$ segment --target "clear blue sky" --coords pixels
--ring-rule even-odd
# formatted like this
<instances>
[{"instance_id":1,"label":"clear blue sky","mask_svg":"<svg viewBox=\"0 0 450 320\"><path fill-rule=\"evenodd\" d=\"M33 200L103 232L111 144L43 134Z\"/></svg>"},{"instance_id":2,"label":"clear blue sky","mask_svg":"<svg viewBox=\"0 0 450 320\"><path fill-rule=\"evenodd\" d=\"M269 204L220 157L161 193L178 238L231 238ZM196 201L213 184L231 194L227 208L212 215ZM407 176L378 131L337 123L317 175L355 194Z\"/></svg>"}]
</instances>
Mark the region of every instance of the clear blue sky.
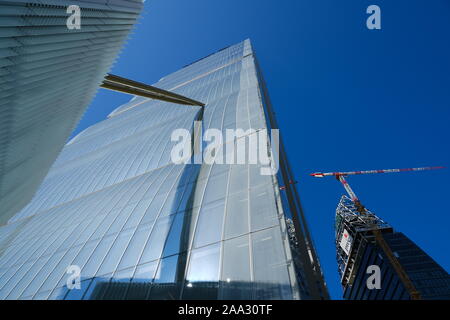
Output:
<instances>
[{"instance_id":1,"label":"clear blue sky","mask_svg":"<svg viewBox=\"0 0 450 320\"><path fill-rule=\"evenodd\" d=\"M449 135L450 107L450 2L446 0L411 1L317 0L191 0L146 0L144 15L114 68L113 73L147 83L154 83L163 76L219 49L247 38L251 39L265 76L290 159L299 182L300 194L332 298L340 299L341 294L336 265L333 227L335 208L344 189L332 178L320 180L308 176L310 172L321 171L396 168L432 165L450 166ZM366 206L411 238L448 271L450 267L450 256L447 249L450 229L449 199L450 168L437 171L351 177L349 181ZM105 118L109 112L130 98L126 95L100 90L75 133ZM365 25L367 5L378 4L382 11L382 30L368 30Z\"/></svg>"}]
</instances>

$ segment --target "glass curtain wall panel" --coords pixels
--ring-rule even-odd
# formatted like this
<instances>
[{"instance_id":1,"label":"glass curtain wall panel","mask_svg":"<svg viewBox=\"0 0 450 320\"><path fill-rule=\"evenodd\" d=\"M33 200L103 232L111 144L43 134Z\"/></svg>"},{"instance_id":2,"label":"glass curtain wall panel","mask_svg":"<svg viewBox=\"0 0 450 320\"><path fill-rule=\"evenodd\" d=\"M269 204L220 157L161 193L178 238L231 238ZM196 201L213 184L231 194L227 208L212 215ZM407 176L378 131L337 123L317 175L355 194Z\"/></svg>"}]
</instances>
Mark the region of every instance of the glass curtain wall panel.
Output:
<instances>
[{"instance_id":1,"label":"glass curtain wall panel","mask_svg":"<svg viewBox=\"0 0 450 320\"><path fill-rule=\"evenodd\" d=\"M142 7L142 0L107 0L103 1L87 0L1 0L0 5L0 225L5 224L10 217L25 206L31 199L83 114L118 54L137 19ZM77 5L80 10L79 28L68 29L67 21L71 27L78 22L70 18L75 11L67 11L70 5Z\"/></svg>"}]
</instances>

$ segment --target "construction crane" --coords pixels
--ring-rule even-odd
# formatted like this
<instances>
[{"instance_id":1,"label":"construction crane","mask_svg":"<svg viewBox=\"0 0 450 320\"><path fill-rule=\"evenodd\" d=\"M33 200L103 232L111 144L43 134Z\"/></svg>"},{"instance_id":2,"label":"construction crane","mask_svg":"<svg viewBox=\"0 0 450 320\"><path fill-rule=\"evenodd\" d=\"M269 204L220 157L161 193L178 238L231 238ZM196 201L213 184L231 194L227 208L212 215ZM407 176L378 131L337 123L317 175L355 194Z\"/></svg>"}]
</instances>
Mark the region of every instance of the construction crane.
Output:
<instances>
[{"instance_id":1,"label":"construction crane","mask_svg":"<svg viewBox=\"0 0 450 320\"><path fill-rule=\"evenodd\" d=\"M420 171L442 169L442 166L437 166L433 167L421 167L417 168L395 169L372 170L362 171L338 172L333 172L323 173L319 172L310 174L311 176L321 178L329 176L333 176L338 180L339 180L347 192L354 204L359 214L364 216L367 212L366 209L361 203L359 199L348 183L345 177L352 175L386 173L392 173L414 171ZM398 260L385 240L381 232L376 225L373 225L373 229L371 230L377 243L386 255L390 262L406 289L409 293L412 300L420 300L421 298L420 294Z\"/></svg>"}]
</instances>

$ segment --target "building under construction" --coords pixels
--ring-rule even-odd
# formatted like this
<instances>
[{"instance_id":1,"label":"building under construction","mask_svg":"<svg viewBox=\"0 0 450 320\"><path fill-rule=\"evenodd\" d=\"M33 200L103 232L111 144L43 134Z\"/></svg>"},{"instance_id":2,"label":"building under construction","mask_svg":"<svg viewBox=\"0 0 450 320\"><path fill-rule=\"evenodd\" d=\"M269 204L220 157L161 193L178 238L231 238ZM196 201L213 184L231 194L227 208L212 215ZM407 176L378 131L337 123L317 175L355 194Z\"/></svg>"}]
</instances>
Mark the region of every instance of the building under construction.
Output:
<instances>
[{"instance_id":1,"label":"building under construction","mask_svg":"<svg viewBox=\"0 0 450 320\"><path fill-rule=\"evenodd\" d=\"M335 229L338 269L341 277L341 282L344 292L344 299L355 300L392 300L427 299L450 299L450 277L446 271L412 241L402 233L394 231L392 227L370 211L364 208L365 214L361 214L356 203L344 195L340 201L336 211L336 222ZM379 285L375 288L370 289L369 278L374 274L372 265L379 270ZM384 245L380 245L380 236ZM392 253L395 258L388 256Z\"/></svg>"}]
</instances>

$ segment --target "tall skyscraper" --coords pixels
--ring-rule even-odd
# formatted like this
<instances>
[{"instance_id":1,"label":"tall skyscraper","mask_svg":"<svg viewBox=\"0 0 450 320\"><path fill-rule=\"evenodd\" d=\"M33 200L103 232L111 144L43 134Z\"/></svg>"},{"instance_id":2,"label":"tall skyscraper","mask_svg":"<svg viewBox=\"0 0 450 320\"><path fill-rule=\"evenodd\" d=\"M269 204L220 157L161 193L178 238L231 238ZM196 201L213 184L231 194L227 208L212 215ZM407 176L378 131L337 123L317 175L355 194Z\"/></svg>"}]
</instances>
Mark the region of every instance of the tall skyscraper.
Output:
<instances>
[{"instance_id":1,"label":"tall skyscraper","mask_svg":"<svg viewBox=\"0 0 450 320\"><path fill-rule=\"evenodd\" d=\"M137 19L142 7L142 0L8 0L0 2L0 225L6 223L10 217L25 206L31 199L83 114L110 68L129 33Z\"/></svg>"},{"instance_id":2,"label":"tall skyscraper","mask_svg":"<svg viewBox=\"0 0 450 320\"><path fill-rule=\"evenodd\" d=\"M210 145L205 133L211 128L224 135L214 156L224 155L236 157L231 147L240 145L239 138L248 142L256 135L250 128L267 135L277 127L264 82L249 40L221 50L161 79L155 86L206 103L205 107L180 105L137 97L114 110L107 119L86 129L67 143L31 202L0 228L0 299L314 299L327 299L328 295L319 264L300 204L293 177L282 144L280 146L279 169L276 175L261 175L264 164L178 163L174 163L171 154L179 143L172 134L178 131L197 132L195 123L201 122L205 134L203 146L205 151ZM227 136L226 129L243 129L243 137ZM273 150L263 149L275 167ZM72 287L80 271L80 289ZM249 149L250 143L245 143L245 150Z\"/></svg>"},{"instance_id":3,"label":"tall skyscraper","mask_svg":"<svg viewBox=\"0 0 450 320\"><path fill-rule=\"evenodd\" d=\"M344 196L339 203L336 213L336 241L338 268L340 274L345 299L356 300L408 300L412 298L411 292L418 292L420 299L450 299L450 277L448 273L412 241L402 233L394 231L391 226L369 211L366 216L362 216L358 213L354 203L348 198ZM386 243L397 259L406 275L406 283L395 269L384 251L378 244L372 231L374 227L380 230ZM407 284L412 282L412 286Z\"/></svg>"}]
</instances>

